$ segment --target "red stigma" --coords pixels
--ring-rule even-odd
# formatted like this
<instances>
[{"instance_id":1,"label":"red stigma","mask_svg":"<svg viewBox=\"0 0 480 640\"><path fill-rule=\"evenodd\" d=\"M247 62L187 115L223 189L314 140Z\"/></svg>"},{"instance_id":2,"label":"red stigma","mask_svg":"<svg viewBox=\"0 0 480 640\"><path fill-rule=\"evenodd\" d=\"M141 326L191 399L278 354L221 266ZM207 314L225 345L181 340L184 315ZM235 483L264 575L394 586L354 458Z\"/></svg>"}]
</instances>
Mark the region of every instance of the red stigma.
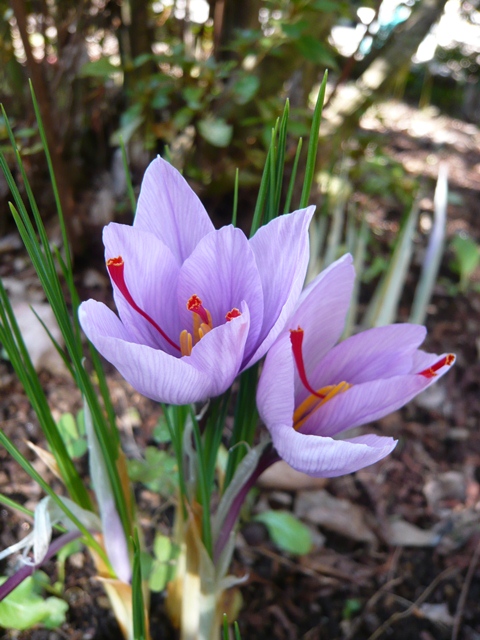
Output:
<instances>
[{"instance_id":1,"label":"red stigma","mask_svg":"<svg viewBox=\"0 0 480 640\"><path fill-rule=\"evenodd\" d=\"M122 256L117 256L119 257L107 259L106 265L111 278L126 300L131 307L151 324L171 346L180 351L180 347L172 341L153 319L142 309L137 304L133 298L126 284L124 274L124 268L125 264Z\"/></svg>"},{"instance_id":2,"label":"red stigma","mask_svg":"<svg viewBox=\"0 0 480 640\"><path fill-rule=\"evenodd\" d=\"M295 330L290 330L290 338L292 346L292 350L300 379L305 388L313 395L323 400L324 396L313 389L308 381L306 374L302 351L302 347L304 334L304 330L300 327Z\"/></svg>"},{"instance_id":3,"label":"red stigma","mask_svg":"<svg viewBox=\"0 0 480 640\"><path fill-rule=\"evenodd\" d=\"M187 310L195 313L200 316L203 323L209 325L209 318L201 300L198 295L194 294L188 299L187 306Z\"/></svg>"},{"instance_id":4,"label":"red stigma","mask_svg":"<svg viewBox=\"0 0 480 640\"><path fill-rule=\"evenodd\" d=\"M232 310L228 312L225 316L226 321L229 322L235 318L239 317L242 315L240 311L236 308L233 308Z\"/></svg>"},{"instance_id":5,"label":"red stigma","mask_svg":"<svg viewBox=\"0 0 480 640\"><path fill-rule=\"evenodd\" d=\"M438 370L445 366L449 366L453 364L455 360L455 356L452 354L448 354L442 358L427 369L422 371L417 375L421 375L427 378L432 378L436 376Z\"/></svg>"}]
</instances>

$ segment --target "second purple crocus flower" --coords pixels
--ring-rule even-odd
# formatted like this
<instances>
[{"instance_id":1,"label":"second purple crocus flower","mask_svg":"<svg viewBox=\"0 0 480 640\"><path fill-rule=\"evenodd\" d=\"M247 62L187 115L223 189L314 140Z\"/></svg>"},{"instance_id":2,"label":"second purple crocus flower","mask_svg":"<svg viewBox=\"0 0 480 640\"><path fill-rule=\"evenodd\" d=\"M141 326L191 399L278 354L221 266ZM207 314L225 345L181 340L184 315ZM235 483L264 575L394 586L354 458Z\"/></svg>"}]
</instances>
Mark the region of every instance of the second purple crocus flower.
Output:
<instances>
[{"instance_id":1,"label":"second purple crocus flower","mask_svg":"<svg viewBox=\"0 0 480 640\"><path fill-rule=\"evenodd\" d=\"M396 445L396 440L371 434L343 439L336 439L342 432L378 419L398 409L445 374L456 359L452 354L436 355L418 350L426 335L425 327L409 324L397 324L364 331L336 345L343 331L355 277L351 256L346 255L320 274L304 292L284 331L268 352L258 387L257 400L260 415L271 433L273 443L279 455L294 468L316 477L331 477L350 473L376 462L390 453Z\"/></svg>"},{"instance_id":2,"label":"second purple crocus flower","mask_svg":"<svg viewBox=\"0 0 480 640\"><path fill-rule=\"evenodd\" d=\"M230 225L216 231L201 202L179 173L161 158L156 158L148 168L143 181L134 226L111 223L104 230L105 255L119 317L103 304L90 299L81 305L79 315L83 330L101 354L112 363L132 386L147 397L166 403L183 404L204 400L219 395L231 385L237 374L260 359L279 335L287 318L291 315L301 291L308 262L308 227L315 207L278 217L262 228L249 241L242 231Z\"/></svg>"}]
</instances>

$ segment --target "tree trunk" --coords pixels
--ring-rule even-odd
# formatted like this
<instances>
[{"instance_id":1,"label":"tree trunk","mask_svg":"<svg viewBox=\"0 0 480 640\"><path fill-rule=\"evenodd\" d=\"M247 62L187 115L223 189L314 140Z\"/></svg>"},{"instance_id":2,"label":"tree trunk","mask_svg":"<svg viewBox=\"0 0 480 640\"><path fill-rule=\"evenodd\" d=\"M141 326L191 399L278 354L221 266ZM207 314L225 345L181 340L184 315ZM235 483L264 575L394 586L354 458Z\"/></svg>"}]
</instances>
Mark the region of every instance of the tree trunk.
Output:
<instances>
[{"instance_id":1,"label":"tree trunk","mask_svg":"<svg viewBox=\"0 0 480 640\"><path fill-rule=\"evenodd\" d=\"M74 202L68 169L62 155L62 145L57 134L54 124L53 110L51 104L46 83L42 71L42 67L34 58L27 31L26 24L27 18L24 0L10 0L16 20L27 60L28 69L39 107L56 180L61 205L69 239L73 253L78 255L80 248L80 234L74 222Z\"/></svg>"},{"instance_id":2,"label":"tree trunk","mask_svg":"<svg viewBox=\"0 0 480 640\"><path fill-rule=\"evenodd\" d=\"M373 103L375 98L392 82L405 65L409 65L411 58L435 22L441 17L447 0L421 0L408 19L401 25L375 59L353 85L339 89L337 93L324 112L325 122L322 128L322 135L334 135L338 132L343 138L357 125L360 118L368 106Z\"/></svg>"}]
</instances>

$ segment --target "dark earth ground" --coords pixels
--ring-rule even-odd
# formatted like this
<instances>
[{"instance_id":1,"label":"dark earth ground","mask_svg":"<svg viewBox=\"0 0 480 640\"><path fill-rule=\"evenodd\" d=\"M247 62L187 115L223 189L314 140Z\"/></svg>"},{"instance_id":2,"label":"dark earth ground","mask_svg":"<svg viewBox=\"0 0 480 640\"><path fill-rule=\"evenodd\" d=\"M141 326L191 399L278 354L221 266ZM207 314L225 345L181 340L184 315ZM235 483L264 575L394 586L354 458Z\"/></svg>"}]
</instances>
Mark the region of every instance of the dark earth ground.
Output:
<instances>
[{"instance_id":1,"label":"dark earth ground","mask_svg":"<svg viewBox=\"0 0 480 640\"><path fill-rule=\"evenodd\" d=\"M291 484L284 488L277 477L259 492L257 508L283 508L298 514L313 529L315 550L300 558L283 554L270 542L263 526L253 522L243 524L232 570L237 575L249 574L241 589L245 605L238 619L243 639L272 637L278 640L373 640L377 638L433 640L480 640L480 393L479 328L480 294L473 290L453 297L445 282L455 282L446 254L427 321L429 333L425 347L428 351L457 353L457 364L430 393L367 429L400 439L399 445L391 456L380 463L351 476L330 480L309 489ZM419 112L399 103L382 106L381 117L371 113L362 120L364 130L381 132L386 149L414 175L436 178L440 159L448 163L450 188L458 196L448 210L448 235L464 230L479 242L480 132L476 127L429 112ZM6 632L0 637L39 640L113 640L121 637L88 557L80 552L68 560L64 597L70 605L67 622L57 631L38 629L23 632ZM135 393L114 371L109 378L127 453L131 457L151 441L151 434L160 414L158 406ZM43 439L36 420L7 362L0 361L0 414L3 428L30 460L34 459L23 439L42 445ZM0 491L32 509L42 496L39 489L0 449ZM155 528L167 528L172 509L150 491L138 485L136 493L147 542L152 542ZM57 415L80 408L80 395L64 377L45 373L41 376L51 404ZM27 520L1 508L0 548L4 548L29 532ZM155 639L175 637L163 613L161 594L152 598L152 635ZM20 249L1 255L0 275L23 278L30 268L25 265L16 273L14 265ZM372 223L388 230L395 227L379 203L372 211ZM109 299L108 288L103 285L84 292L88 297ZM141 418L141 427L128 410L136 406ZM12 569L14 561L2 562L2 574ZM55 577L55 562L50 562L45 571ZM37 459L33 465L45 476L45 467ZM431 201L421 202L425 212L431 210ZM399 319L407 319L407 309L402 306ZM412 290L415 283L415 268L408 284Z\"/></svg>"}]
</instances>

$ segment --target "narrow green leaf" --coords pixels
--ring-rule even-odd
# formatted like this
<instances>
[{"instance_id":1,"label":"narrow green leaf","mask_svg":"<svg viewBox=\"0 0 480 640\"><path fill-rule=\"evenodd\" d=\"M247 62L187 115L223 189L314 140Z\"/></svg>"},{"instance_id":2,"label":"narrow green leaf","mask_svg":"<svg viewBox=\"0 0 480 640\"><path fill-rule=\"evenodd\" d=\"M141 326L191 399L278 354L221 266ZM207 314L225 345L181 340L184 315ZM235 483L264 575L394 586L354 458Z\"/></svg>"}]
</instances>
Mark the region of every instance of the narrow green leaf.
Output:
<instances>
[{"instance_id":1,"label":"narrow green leaf","mask_svg":"<svg viewBox=\"0 0 480 640\"><path fill-rule=\"evenodd\" d=\"M298 167L299 160L303 142L302 138L299 138L293 166L286 197L284 212L286 214L290 212L291 202L295 185L295 183Z\"/></svg>"},{"instance_id":2,"label":"narrow green leaf","mask_svg":"<svg viewBox=\"0 0 480 640\"><path fill-rule=\"evenodd\" d=\"M143 595L142 573L141 566L141 552L138 533L135 529L135 536L133 540L132 539L134 552L133 561L132 586L132 598L133 620L133 634L134 640L146 640L146 630L145 611Z\"/></svg>"},{"instance_id":3,"label":"narrow green leaf","mask_svg":"<svg viewBox=\"0 0 480 640\"><path fill-rule=\"evenodd\" d=\"M122 137L120 135L120 145L122 156L123 165L125 174L127 188L127 192L129 197L133 216L135 216L136 210L136 199L132 183L128 162L125 145Z\"/></svg>"},{"instance_id":4,"label":"narrow green leaf","mask_svg":"<svg viewBox=\"0 0 480 640\"><path fill-rule=\"evenodd\" d=\"M305 208L308 204L315 171L317 153L319 138L319 132L328 75L326 70L320 87L314 112L310 134L307 156L305 175L302 193L300 201L300 209Z\"/></svg>"},{"instance_id":5,"label":"narrow green leaf","mask_svg":"<svg viewBox=\"0 0 480 640\"><path fill-rule=\"evenodd\" d=\"M112 568L103 549L93 536L70 510L62 500L22 454L6 434L0 431L0 442L12 457L30 476L59 507L83 535L87 544L98 553L108 568Z\"/></svg>"},{"instance_id":6,"label":"narrow green leaf","mask_svg":"<svg viewBox=\"0 0 480 640\"><path fill-rule=\"evenodd\" d=\"M237 225L237 220L238 200L239 178L239 171L237 167L235 175L234 192L233 206L232 217L232 225L236 227Z\"/></svg>"},{"instance_id":7,"label":"narrow green leaf","mask_svg":"<svg viewBox=\"0 0 480 640\"><path fill-rule=\"evenodd\" d=\"M48 146L42 118L31 80L29 80L29 84L37 122L44 152L46 157L49 173L50 180L54 194L56 205L58 218L60 225L65 254L65 259L68 269L71 270L72 263L64 216L63 212L56 179L53 168L50 152Z\"/></svg>"}]
</instances>

